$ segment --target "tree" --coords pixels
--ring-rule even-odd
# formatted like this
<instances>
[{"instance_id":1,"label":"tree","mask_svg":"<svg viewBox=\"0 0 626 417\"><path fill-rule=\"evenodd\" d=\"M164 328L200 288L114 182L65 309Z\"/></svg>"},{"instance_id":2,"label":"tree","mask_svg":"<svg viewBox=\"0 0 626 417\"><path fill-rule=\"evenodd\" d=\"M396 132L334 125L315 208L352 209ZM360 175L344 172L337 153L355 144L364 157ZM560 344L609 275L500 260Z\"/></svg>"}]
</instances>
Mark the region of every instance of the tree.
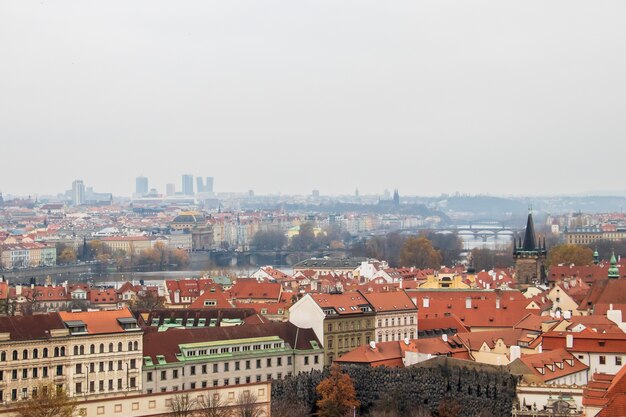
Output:
<instances>
[{"instance_id":1,"label":"tree","mask_svg":"<svg viewBox=\"0 0 626 417\"><path fill-rule=\"evenodd\" d=\"M443 400L439 405L437 411L437 417L459 417L461 410L461 405L455 400L447 398Z\"/></svg>"},{"instance_id":2,"label":"tree","mask_svg":"<svg viewBox=\"0 0 626 417\"><path fill-rule=\"evenodd\" d=\"M414 266L418 268L430 268L437 269L441 267L442 258L440 252L434 249L431 242L425 236L421 236L417 237L409 237L403 244L400 254L400 263L404 266Z\"/></svg>"},{"instance_id":3,"label":"tree","mask_svg":"<svg viewBox=\"0 0 626 417\"><path fill-rule=\"evenodd\" d=\"M172 417L191 417L197 404L195 400L190 397L188 393L179 393L170 398L166 403L166 406Z\"/></svg>"},{"instance_id":4,"label":"tree","mask_svg":"<svg viewBox=\"0 0 626 417\"><path fill-rule=\"evenodd\" d=\"M63 243L57 243L56 246L57 264L66 264L70 263L75 262L77 258L76 253L74 249Z\"/></svg>"},{"instance_id":5,"label":"tree","mask_svg":"<svg viewBox=\"0 0 626 417\"><path fill-rule=\"evenodd\" d=\"M75 400L71 399L65 390L59 388L53 384L40 385L33 391L33 395L28 399L18 403L17 416L22 417L72 417L76 411L77 403Z\"/></svg>"},{"instance_id":6,"label":"tree","mask_svg":"<svg viewBox=\"0 0 626 417\"><path fill-rule=\"evenodd\" d=\"M349 375L342 372L341 368L336 363L331 366L330 375L319 383L316 388L317 393L322 397L317 402L319 417L346 417L352 412L354 408L359 406L360 404L356 397L356 393L353 382Z\"/></svg>"},{"instance_id":7,"label":"tree","mask_svg":"<svg viewBox=\"0 0 626 417\"><path fill-rule=\"evenodd\" d=\"M513 265L513 258L510 251L497 251L485 248L474 248L471 252L473 265L476 271L486 270L490 270L494 268L506 268Z\"/></svg>"},{"instance_id":8,"label":"tree","mask_svg":"<svg viewBox=\"0 0 626 417\"><path fill-rule=\"evenodd\" d=\"M286 243L286 239L285 235L282 231L278 230L259 230L254 236L252 241L252 245L258 250L279 250L283 248Z\"/></svg>"},{"instance_id":9,"label":"tree","mask_svg":"<svg viewBox=\"0 0 626 417\"><path fill-rule=\"evenodd\" d=\"M430 232L425 235L432 243L433 247L440 252L442 259L442 265L452 266L459 260L461 252L463 251L463 243L457 233L452 233Z\"/></svg>"},{"instance_id":10,"label":"tree","mask_svg":"<svg viewBox=\"0 0 626 417\"><path fill-rule=\"evenodd\" d=\"M299 231L298 235L292 237L291 240L290 247L295 250L310 250L314 248L316 242L313 223L308 222L304 222L299 227Z\"/></svg>"},{"instance_id":11,"label":"tree","mask_svg":"<svg viewBox=\"0 0 626 417\"><path fill-rule=\"evenodd\" d=\"M247 390L239 393L236 401L236 405L234 411L234 417L263 417L265 413L258 402L257 396Z\"/></svg>"},{"instance_id":12,"label":"tree","mask_svg":"<svg viewBox=\"0 0 626 417\"><path fill-rule=\"evenodd\" d=\"M151 311L153 310L164 309L166 300L165 297L161 296L156 293L152 291L147 290L143 290L138 293L135 298L130 301L129 306L133 311Z\"/></svg>"},{"instance_id":13,"label":"tree","mask_svg":"<svg viewBox=\"0 0 626 417\"><path fill-rule=\"evenodd\" d=\"M204 395L199 396L197 403L197 410L196 415L203 417L229 417L230 413L227 407L228 405L226 401L224 401L219 393L214 393L208 392Z\"/></svg>"},{"instance_id":14,"label":"tree","mask_svg":"<svg viewBox=\"0 0 626 417\"><path fill-rule=\"evenodd\" d=\"M551 248L548 254L546 262L548 266L562 264L573 264L577 266L583 266L591 264L593 260L593 250L587 247L571 244L563 244Z\"/></svg>"}]
</instances>

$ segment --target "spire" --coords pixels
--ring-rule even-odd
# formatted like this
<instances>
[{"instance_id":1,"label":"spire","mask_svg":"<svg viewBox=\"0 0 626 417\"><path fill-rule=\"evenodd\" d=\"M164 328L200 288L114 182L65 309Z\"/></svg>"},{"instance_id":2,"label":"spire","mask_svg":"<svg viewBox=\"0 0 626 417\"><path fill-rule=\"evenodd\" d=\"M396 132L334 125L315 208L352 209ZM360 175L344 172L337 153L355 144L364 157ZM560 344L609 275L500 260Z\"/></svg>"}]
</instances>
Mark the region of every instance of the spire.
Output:
<instances>
[{"instance_id":1,"label":"spire","mask_svg":"<svg viewBox=\"0 0 626 417\"><path fill-rule=\"evenodd\" d=\"M612 279L616 279L620 277L620 273L618 268L617 265L617 261L615 255L613 250L613 252L610 261L611 266L609 267L608 272L608 278Z\"/></svg>"},{"instance_id":2,"label":"spire","mask_svg":"<svg viewBox=\"0 0 626 417\"><path fill-rule=\"evenodd\" d=\"M522 251L535 251L537 244L532 215L532 211L530 211L528 216L524 239L522 247Z\"/></svg>"},{"instance_id":3,"label":"spire","mask_svg":"<svg viewBox=\"0 0 626 417\"><path fill-rule=\"evenodd\" d=\"M600 261L599 253L596 246L594 253L593 254L593 261L594 265L598 265Z\"/></svg>"}]
</instances>

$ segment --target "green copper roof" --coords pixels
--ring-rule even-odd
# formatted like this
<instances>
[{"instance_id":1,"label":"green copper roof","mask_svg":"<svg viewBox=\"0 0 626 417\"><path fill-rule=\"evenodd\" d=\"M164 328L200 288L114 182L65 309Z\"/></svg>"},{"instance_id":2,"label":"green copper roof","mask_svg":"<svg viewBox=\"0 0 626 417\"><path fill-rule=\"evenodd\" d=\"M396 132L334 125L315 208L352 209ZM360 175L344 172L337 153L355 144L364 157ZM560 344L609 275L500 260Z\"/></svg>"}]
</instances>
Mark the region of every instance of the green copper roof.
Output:
<instances>
[{"instance_id":1,"label":"green copper roof","mask_svg":"<svg viewBox=\"0 0 626 417\"><path fill-rule=\"evenodd\" d=\"M611 265L608 271L608 278L619 278L620 274L619 270L617 266L617 261L614 253L613 251L610 261Z\"/></svg>"}]
</instances>

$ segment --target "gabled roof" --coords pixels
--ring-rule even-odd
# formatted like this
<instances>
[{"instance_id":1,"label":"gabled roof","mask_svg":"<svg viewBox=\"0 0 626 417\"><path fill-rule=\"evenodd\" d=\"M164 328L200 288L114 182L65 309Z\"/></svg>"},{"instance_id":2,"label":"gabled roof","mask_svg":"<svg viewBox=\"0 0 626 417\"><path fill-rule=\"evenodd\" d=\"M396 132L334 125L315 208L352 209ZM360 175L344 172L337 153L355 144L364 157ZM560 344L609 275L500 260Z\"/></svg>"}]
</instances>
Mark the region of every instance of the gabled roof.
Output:
<instances>
[{"instance_id":1,"label":"gabled roof","mask_svg":"<svg viewBox=\"0 0 626 417\"><path fill-rule=\"evenodd\" d=\"M277 283L263 282L258 282L254 279L239 279L227 292L228 298L236 300L275 300L277 303L280 299L282 288L281 284Z\"/></svg>"},{"instance_id":2,"label":"gabled roof","mask_svg":"<svg viewBox=\"0 0 626 417\"><path fill-rule=\"evenodd\" d=\"M394 311L404 311L409 310L417 312L417 308L411 299L406 293L405 291L383 292L379 293L363 293L357 292L370 304L377 313L380 313Z\"/></svg>"},{"instance_id":3,"label":"gabled roof","mask_svg":"<svg viewBox=\"0 0 626 417\"><path fill-rule=\"evenodd\" d=\"M64 322L77 321L81 321L86 324L88 334L97 334L120 333L126 332L120 324L118 320L121 319L136 319L127 307L122 309L106 311L78 312L60 312L59 315Z\"/></svg>"},{"instance_id":4,"label":"gabled roof","mask_svg":"<svg viewBox=\"0 0 626 417\"><path fill-rule=\"evenodd\" d=\"M347 292L340 294L311 294L312 299L318 304L320 308L325 309L332 308L336 313L340 315L360 314L363 312L360 307L367 307L372 310L372 307L362 295L358 292Z\"/></svg>"},{"instance_id":5,"label":"gabled roof","mask_svg":"<svg viewBox=\"0 0 626 417\"><path fill-rule=\"evenodd\" d=\"M232 306L221 289L221 286L217 284L207 284L203 289L203 293L196 298L189 306L189 308L231 308Z\"/></svg>"},{"instance_id":6,"label":"gabled roof","mask_svg":"<svg viewBox=\"0 0 626 417\"><path fill-rule=\"evenodd\" d=\"M268 322L260 324L248 324L237 326L184 329L170 329L164 332L152 331L144 333L144 356L150 356L154 363L158 363L157 355L163 355L167 363L174 363L179 362L177 355L181 353L179 345L184 344L217 341L232 341L270 336L278 336L295 349L302 350L308 350L313 349L313 341L321 349L320 343L312 329L299 328L290 322Z\"/></svg>"},{"instance_id":7,"label":"gabled roof","mask_svg":"<svg viewBox=\"0 0 626 417\"><path fill-rule=\"evenodd\" d=\"M59 313L49 313L33 316L20 316L0 317L0 333L9 333L11 341L21 341L47 339L51 337L50 330L61 330L66 328Z\"/></svg>"},{"instance_id":8,"label":"gabled roof","mask_svg":"<svg viewBox=\"0 0 626 417\"><path fill-rule=\"evenodd\" d=\"M534 376L540 379L544 382L549 382L553 380L587 370L589 367L578 360L575 356L563 349L558 349L537 354L525 355L518 359L521 362L531 371Z\"/></svg>"}]
</instances>

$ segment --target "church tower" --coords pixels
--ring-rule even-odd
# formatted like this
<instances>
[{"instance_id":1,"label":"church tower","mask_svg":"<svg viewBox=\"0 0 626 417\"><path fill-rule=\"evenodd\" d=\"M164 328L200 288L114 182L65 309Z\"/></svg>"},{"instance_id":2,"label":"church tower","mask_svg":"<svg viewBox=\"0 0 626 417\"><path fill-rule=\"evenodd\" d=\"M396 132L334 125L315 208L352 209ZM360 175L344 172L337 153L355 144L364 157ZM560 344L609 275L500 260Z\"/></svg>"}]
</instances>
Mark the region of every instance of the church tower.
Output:
<instances>
[{"instance_id":1,"label":"church tower","mask_svg":"<svg viewBox=\"0 0 626 417\"><path fill-rule=\"evenodd\" d=\"M513 247L513 254L515 261L515 274L518 284L527 286L536 283L546 284L547 283L544 263L547 255L544 237L543 242L536 238L532 215L531 211L528 216L526 228L523 243L521 237L517 243L514 238Z\"/></svg>"}]
</instances>

